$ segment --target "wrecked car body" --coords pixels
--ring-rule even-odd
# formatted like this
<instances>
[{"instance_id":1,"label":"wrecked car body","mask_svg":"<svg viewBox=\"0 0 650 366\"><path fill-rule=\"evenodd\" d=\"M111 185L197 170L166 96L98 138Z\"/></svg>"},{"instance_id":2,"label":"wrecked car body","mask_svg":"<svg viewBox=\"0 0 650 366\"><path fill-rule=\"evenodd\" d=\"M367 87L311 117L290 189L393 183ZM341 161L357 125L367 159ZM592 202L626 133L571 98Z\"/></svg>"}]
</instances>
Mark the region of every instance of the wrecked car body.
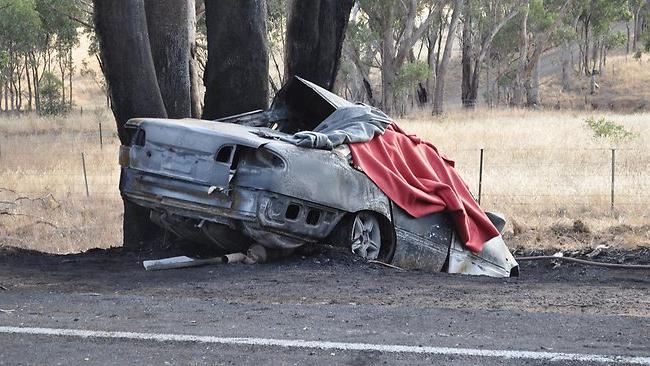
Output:
<instances>
[{"instance_id":1,"label":"wrecked car body","mask_svg":"<svg viewBox=\"0 0 650 366\"><path fill-rule=\"evenodd\" d=\"M349 247L352 252L367 259L384 261L402 267L454 273L482 274L503 277L517 274L517 264L499 235L478 254L465 249L454 232L454 226L445 213L438 213L415 219L392 202L364 173L352 167L348 145L341 145L331 150L309 149L288 142L292 133L311 130L339 108L353 104L302 79L296 78L281 90L269 111L256 111L215 121L141 118L129 121L127 127L132 135L132 145L120 147L120 162L122 169L120 189L124 197L151 210L151 220L176 236L192 241L209 243L225 253L244 251L256 242L270 249L289 250L305 245L321 242Z\"/></svg>"}]
</instances>

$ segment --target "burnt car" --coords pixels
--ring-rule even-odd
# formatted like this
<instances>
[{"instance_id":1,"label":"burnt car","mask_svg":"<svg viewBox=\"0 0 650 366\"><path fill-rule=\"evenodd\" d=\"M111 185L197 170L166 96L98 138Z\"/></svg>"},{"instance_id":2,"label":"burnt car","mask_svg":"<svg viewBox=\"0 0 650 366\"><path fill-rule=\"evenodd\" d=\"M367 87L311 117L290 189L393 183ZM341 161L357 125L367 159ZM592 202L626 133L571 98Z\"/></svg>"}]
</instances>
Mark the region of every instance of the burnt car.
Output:
<instances>
[{"instance_id":1,"label":"burnt car","mask_svg":"<svg viewBox=\"0 0 650 366\"><path fill-rule=\"evenodd\" d=\"M132 144L120 148L121 177L120 190L125 198L150 210L151 220L180 238L212 245L225 253L241 252L256 243L271 249L289 250L305 245L324 243L347 246L354 253L366 259L377 260L407 268L505 277L518 274L518 265L500 236L487 242L480 254L466 250L455 232L454 225L446 213L438 213L419 218L412 217L389 199L367 176L352 165L348 146L343 144L331 150L304 148L288 141L294 132L311 130L338 109L353 104L303 79L293 78L278 94L269 110L252 112L212 121L189 119L180 120L144 118L130 120L126 125L132 136ZM501 230L506 222L497 215L488 214L496 226Z\"/></svg>"}]
</instances>

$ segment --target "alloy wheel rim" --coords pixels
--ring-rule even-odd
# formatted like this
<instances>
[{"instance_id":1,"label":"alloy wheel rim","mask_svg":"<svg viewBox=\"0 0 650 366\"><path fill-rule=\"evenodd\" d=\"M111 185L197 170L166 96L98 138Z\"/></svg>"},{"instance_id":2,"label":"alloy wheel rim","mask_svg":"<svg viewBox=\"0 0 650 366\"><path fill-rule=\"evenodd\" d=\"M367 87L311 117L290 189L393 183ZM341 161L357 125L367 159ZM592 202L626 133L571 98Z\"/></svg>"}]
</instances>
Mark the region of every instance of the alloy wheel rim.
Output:
<instances>
[{"instance_id":1,"label":"alloy wheel rim","mask_svg":"<svg viewBox=\"0 0 650 366\"><path fill-rule=\"evenodd\" d=\"M373 215L362 213L356 216L352 226L351 240L352 239L351 249L353 253L365 259L374 260L378 258L381 246L381 237L379 224L377 220Z\"/></svg>"}]
</instances>

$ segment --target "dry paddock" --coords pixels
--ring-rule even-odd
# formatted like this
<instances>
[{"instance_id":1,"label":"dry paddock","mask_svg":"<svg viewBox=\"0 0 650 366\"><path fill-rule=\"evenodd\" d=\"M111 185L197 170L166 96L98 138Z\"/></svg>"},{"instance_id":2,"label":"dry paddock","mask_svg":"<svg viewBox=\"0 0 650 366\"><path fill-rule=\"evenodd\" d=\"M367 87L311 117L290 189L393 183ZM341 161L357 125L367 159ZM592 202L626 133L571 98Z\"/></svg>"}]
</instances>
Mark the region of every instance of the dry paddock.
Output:
<instances>
[{"instance_id":1,"label":"dry paddock","mask_svg":"<svg viewBox=\"0 0 650 366\"><path fill-rule=\"evenodd\" d=\"M551 247L568 249L603 244L625 248L650 245L650 219L647 211L650 201L650 149L647 145L650 135L650 114L617 115L588 112L497 110L457 111L436 120L424 112L399 120L402 127L434 143L442 153L453 159L474 194L478 195L480 179L482 205L487 209L504 213L508 218L507 236L512 247L547 248ZM121 202L117 188L119 173L117 162L118 141L113 131L114 125L107 110L45 120L37 117L0 118L0 246L14 246L56 253L79 252L90 248L119 246L121 237ZM606 118L623 125L637 136L624 141L595 140L583 121L590 116ZM615 149L614 180L614 209L611 208L612 178L612 149ZM479 180L481 148L483 151L483 175ZM99 126L101 121L103 145L100 145Z\"/></svg>"}]
</instances>

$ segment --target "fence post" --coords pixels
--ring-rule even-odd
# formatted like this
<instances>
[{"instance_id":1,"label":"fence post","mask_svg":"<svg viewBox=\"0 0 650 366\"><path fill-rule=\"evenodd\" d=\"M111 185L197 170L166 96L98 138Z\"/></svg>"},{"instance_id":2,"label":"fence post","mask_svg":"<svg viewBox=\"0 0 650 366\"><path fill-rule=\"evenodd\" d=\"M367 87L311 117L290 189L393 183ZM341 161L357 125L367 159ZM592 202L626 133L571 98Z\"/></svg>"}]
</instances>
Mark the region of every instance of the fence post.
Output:
<instances>
[{"instance_id":1,"label":"fence post","mask_svg":"<svg viewBox=\"0 0 650 366\"><path fill-rule=\"evenodd\" d=\"M102 126L100 121L99 123L99 134L100 146L100 150L103 149L103 141Z\"/></svg>"},{"instance_id":2,"label":"fence post","mask_svg":"<svg viewBox=\"0 0 650 366\"><path fill-rule=\"evenodd\" d=\"M85 160L85 157L83 151L81 154L82 161L82 165L84 178L86 193L87 197L89 197L89 192L87 176Z\"/></svg>"},{"instance_id":3,"label":"fence post","mask_svg":"<svg viewBox=\"0 0 650 366\"><path fill-rule=\"evenodd\" d=\"M614 210L615 196L615 155L616 149L611 149L611 210Z\"/></svg>"},{"instance_id":4,"label":"fence post","mask_svg":"<svg viewBox=\"0 0 650 366\"><path fill-rule=\"evenodd\" d=\"M484 148L480 148L480 158L479 173L478 194L478 201L479 205L481 204L482 188L482 178L483 172L484 152Z\"/></svg>"}]
</instances>

